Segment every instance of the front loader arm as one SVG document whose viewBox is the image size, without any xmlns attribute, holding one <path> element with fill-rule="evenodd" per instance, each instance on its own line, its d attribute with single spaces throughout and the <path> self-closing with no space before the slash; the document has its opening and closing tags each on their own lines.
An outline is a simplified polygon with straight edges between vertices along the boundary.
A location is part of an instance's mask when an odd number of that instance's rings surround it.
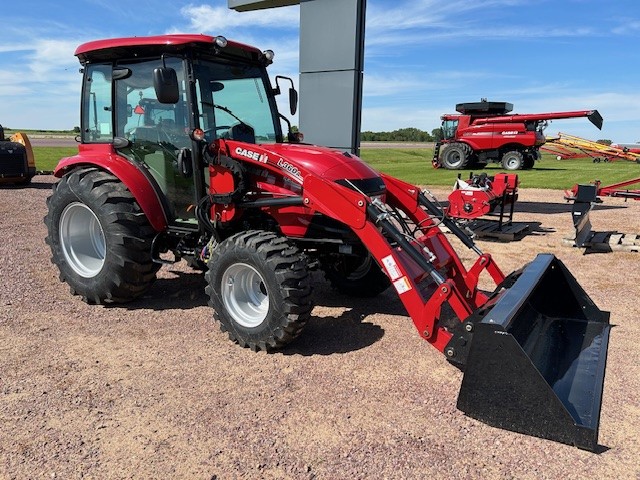
<svg viewBox="0 0 640 480">
<path fill-rule="evenodd" d="M 488 255 L 482 255 L 471 270 L 467 271 L 445 236 L 421 206 L 418 188 L 399 182 L 388 182 L 388 202 L 399 209 L 419 226 L 416 236 L 412 238 L 397 228 L 390 214 L 375 201 L 363 194 L 309 174 L 303 181 L 303 201 L 306 206 L 348 225 L 355 233 L 389 278 L 421 336 L 442 352 L 451 338 L 451 319 L 447 325 L 441 320 L 442 306 L 448 302 L 458 322 L 462 322 L 488 298 L 477 289 L 478 277 L 481 270 L 487 267 L 497 282 L 505 278 Z"/>
<path fill-rule="evenodd" d="M 316 176 L 306 176 L 303 185 L 303 202 L 308 207 L 349 225 L 390 279 L 421 337 L 445 354 L 448 360 L 465 371 L 456 407 L 468 415 L 493 426 L 557 441 L 593 451 L 597 448 L 598 428 L 610 328 L 608 312 L 600 311 L 560 261 L 550 254 L 542 254 L 524 268 L 505 277 L 488 255 L 481 254 L 471 270 L 466 269 L 433 219 L 438 209 L 415 187 L 390 177 L 384 177 L 387 189 L 385 203 Z M 489 298 L 477 290 L 479 272 L 486 270 L 499 285 Z M 417 229 L 407 233 L 405 218 L 411 218 Z"/>
</svg>

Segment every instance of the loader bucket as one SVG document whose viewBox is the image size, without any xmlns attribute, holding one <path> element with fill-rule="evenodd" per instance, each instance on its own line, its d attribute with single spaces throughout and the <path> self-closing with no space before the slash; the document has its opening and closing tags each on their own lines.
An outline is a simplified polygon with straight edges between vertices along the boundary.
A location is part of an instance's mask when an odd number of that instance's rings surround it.
<svg viewBox="0 0 640 480">
<path fill-rule="evenodd" d="M 524 269 L 511 288 L 507 289 L 481 320 L 474 324 L 472 341 L 469 350 L 457 406 L 468 415 L 493 426 L 556 441 L 592 451 L 596 450 L 610 326 L 609 313 L 599 310 L 563 264 L 551 254 L 541 254 Z"/>
</svg>

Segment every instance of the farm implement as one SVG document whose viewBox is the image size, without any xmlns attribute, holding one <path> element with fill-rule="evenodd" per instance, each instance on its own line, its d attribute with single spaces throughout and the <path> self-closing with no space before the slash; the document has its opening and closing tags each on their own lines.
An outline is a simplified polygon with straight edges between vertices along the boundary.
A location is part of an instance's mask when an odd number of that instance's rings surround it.
<svg viewBox="0 0 640 480">
<path fill-rule="evenodd" d="M 195 268 L 204 270 L 212 316 L 233 341 L 244 347 L 268 352 L 284 348 L 300 335 L 314 308 L 310 270 L 320 268 L 334 288 L 345 295 L 377 296 L 390 287 L 398 295 L 420 336 L 464 372 L 457 406 L 463 412 L 492 426 L 596 450 L 610 328 L 608 312 L 599 310 L 558 257 L 543 253 L 519 270 L 505 276 L 491 255 L 484 252 L 444 210 L 416 186 L 375 171 L 355 155 L 301 142 L 301 137 L 291 131 L 289 120 L 276 109 L 276 97 L 288 84 L 289 110 L 294 115 L 298 98 L 291 79 L 277 76 L 273 86 L 266 72 L 274 54 L 217 36 L 169 35 L 101 40 L 81 45 L 75 52 L 83 68 L 81 139 L 78 154 L 61 160 L 54 173 L 59 179 L 47 201 L 47 238 L 53 261 L 72 293 L 93 304 L 128 302 L 149 290 L 161 265 L 182 259 Z M 443 225 L 476 257 L 467 267 L 439 226 Z M 478 287 L 481 277 L 493 283 L 488 292 Z"/>
<path fill-rule="evenodd" d="M 601 196 L 615 197 L 636 200 L 640 200 L 640 177 L 610 185 L 603 186 L 600 181 L 596 181 L 592 184 L 577 184 L 570 190 L 565 192 L 565 200 L 573 201 L 572 216 L 575 232 L 573 244 L 578 247 L 585 247 L 590 250 L 599 251 L 624 250 L 640 252 L 640 236 L 614 232 L 593 232 L 590 218 L 590 213 L 595 204 L 602 203 Z"/>
<path fill-rule="evenodd" d="M 30 141 L 25 133 L 18 132 L 13 134 L 7 139 L 5 136 L 4 128 L 0 125 L 0 184 L 10 183 L 13 184 L 29 184 L 36 173 L 35 161 Z"/>
<path fill-rule="evenodd" d="M 447 216 L 456 220 L 461 223 L 477 237 L 485 237 L 509 241 L 522 236 L 530 227 L 526 224 L 513 222 L 514 207 L 516 202 L 519 182 L 517 174 L 507 173 L 499 173 L 493 176 L 483 174 L 470 174 L 468 181 L 461 179 L 459 174 L 455 183 L 453 192 L 448 196 L 448 205 L 445 210 Z"/>
<path fill-rule="evenodd" d="M 547 138 L 546 144 L 540 149 L 556 156 L 557 160 L 584 158 L 591 158 L 594 163 L 605 162 L 610 162 L 619 160 L 634 161 L 640 163 L 640 153 L 635 152 L 628 148 L 623 147 L 621 148 L 614 145 L 607 145 L 585 139 L 575 136 L 559 132 L 557 137 Z"/>
</svg>

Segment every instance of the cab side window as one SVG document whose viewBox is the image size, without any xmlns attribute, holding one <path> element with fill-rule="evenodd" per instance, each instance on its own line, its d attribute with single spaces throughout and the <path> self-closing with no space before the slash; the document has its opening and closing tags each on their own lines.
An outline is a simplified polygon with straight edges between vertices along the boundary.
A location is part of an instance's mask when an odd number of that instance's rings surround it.
<svg viewBox="0 0 640 480">
<path fill-rule="evenodd" d="M 81 119 L 82 125 L 82 141 L 85 143 L 110 143 L 113 138 L 112 97 L 112 68 L 111 64 L 96 64 L 86 66 L 84 78 L 83 93 L 83 100 L 85 103 L 83 110 L 85 116 Z"/>
</svg>

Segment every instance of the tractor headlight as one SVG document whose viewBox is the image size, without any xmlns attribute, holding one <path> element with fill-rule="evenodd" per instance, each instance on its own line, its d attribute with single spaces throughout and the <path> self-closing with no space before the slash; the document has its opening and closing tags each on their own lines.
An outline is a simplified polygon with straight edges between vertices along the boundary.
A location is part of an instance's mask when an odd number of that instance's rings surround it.
<svg viewBox="0 0 640 480">
<path fill-rule="evenodd" d="M 273 51 L 271 50 L 266 50 L 262 52 L 266 60 L 271 63 L 273 60 L 275 55 Z"/>
<path fill-rule="evenodd" d="M 225 48 L 226 47 L 228 43 L 227 39 L 223 36 L 216 36 L 214 40 L 215 45 L 221 48 Z"/>
</svg>

